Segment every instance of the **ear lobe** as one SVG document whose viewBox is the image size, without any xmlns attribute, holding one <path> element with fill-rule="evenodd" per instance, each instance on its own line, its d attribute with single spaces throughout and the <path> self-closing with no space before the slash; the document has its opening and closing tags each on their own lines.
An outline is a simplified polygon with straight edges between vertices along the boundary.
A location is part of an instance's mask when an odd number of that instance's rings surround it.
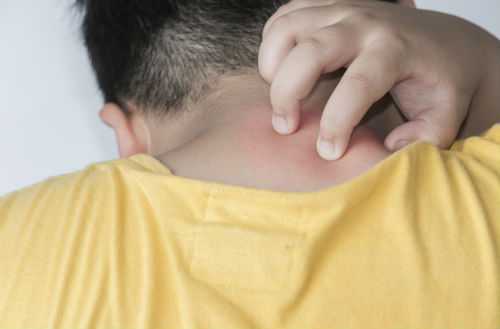
<svg viewBox="0 0 500 329">
<path fill-rule="evenodd" d="M 102 121 L 109 127 L 114 129 L 122 124 L 123 124 L 123 120 L 126 119 L 119 106 L 113 103 L 106 103 L 103 107 L 99 113 L 99 115 Z"/>
<path fill-rule="evenodd" d="M 145 147 L 140 142 L 134 131 L 131 121 L 125 114 L 119 106 L 113 103 L 106 103 L 100 112 L 100 117 L 104 123 L 114 130 L 118 146 L 120 158 L 126 158 L 141 153 L 145 153 Z"/>
</svg>

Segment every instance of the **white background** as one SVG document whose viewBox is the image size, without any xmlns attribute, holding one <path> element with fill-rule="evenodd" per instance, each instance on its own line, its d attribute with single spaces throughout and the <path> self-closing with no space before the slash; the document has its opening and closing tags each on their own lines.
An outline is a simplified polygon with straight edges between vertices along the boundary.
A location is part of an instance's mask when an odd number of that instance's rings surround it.
<svg viewBox="0 0 500 329">
<path fill-rule="evenodd" d="M 70 0 L 0 0 L 0 195 L 47 178 L 80 169 L 93 162 L 109 160 L 118 157 L 113 133 L 99 121 L 98 114 L 101 101 L 79 33 L 79 22 L 76 10 L 72 8 Z M 467 18 L 500 36 L 500 0 L 421 0 L 417 2 L 420 7 L 449 12 Z"/>
</svg>

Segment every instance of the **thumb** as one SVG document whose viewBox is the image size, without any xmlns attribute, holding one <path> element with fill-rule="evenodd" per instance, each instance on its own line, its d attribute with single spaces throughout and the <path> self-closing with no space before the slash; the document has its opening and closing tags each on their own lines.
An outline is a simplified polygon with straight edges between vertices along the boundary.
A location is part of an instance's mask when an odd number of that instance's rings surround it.
<svg viewBox="0 0 500 329">
<path fill-rule="evenodd" d="M 441 148 L 446 148 L 450 146 L 456 137 L 459 127 L 450 126 L 450 121 L 443 120 L 444 124 L 442 124 L 438 121 L 434 121 L 425 117 L 416 118 L 397 127 L 386 137 L 385 142 L 386 148 L 393 152 L 397 151 L 414 142 L 421 141 L 430 143 Z"/>
</svg>

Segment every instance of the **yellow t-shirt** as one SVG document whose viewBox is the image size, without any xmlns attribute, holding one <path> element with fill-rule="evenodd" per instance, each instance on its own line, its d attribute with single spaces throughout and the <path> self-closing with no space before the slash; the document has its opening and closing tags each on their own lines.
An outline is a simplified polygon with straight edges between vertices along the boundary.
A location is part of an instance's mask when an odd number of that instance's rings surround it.
<svg viewBox="0 0 500 329">
<path fill-rule="evenodd" d="M 0 329 L 75 329 L 200 328 L 227 329 L 248 328 L 479 329 L 499 329 L 500 319 L 500 125 L 496 125 L 484 135 L 456 143 L 450 151 L 441 151 L 426 143 L 417 143 L 392 155 L 369 171 L 347 183 L 312 193 L 286 193 L 232 186 L 177 177 L 155 159 L 143 154 L 124 159 L 95 164 L 82 171 L 54 178 L 0 198 Z"/>
</svg>

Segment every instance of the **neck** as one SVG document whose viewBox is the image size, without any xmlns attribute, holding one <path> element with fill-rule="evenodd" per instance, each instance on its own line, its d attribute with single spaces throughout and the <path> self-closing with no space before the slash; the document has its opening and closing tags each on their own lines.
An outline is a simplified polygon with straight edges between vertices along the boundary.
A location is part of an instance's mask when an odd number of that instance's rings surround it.
<svg viewBox="0 0 500 329">
<path fill-rule="evenodd" d="M 293 135 L 284 137 L 275 133 L 270 124 L 269 111 L 263 109 L 254 111 L 251 119 L 231 122 L 222 129 L 208 131 L 182 148 L 164 154 L 159 158 L 175 175 L 206 181 L 212 181 L 226 184 L 283 191 L 310 191 L 342 183 L 351 179 L 366 171 L 389 155 L 376 135 L 368 128 L 360 127 L 355 130 L 349 149 L 342 159 L 332 162 L 325 161 L 317 155 L 315 147 L 320 118 L 316 115 L 304 115 L 302 129 Z"/>
<path fill-rule="evenodd" d="M 175 175 L 205 181 L 279 191 L 311 191 L 346 182 L 369 169 L 389 155 L 380 138 L 369 128 L 361 126 L 354 131 L 348 151 L 341 159 L 333 162 L 326 161 L 320 158 L 316 151 L 316 143 L 321 115 L 321 97 L 314 95 L 304 108 L 300 130 L 289 136 L 281 136 L 274 131 L 271 124 L 271 108 L 269 100 L 264 96 L 268 93 L 247 84 L 243 94 L 232 93 L 230 97 L 217 97 L 218 108 L 204 111 L 204 125 L 191 140 L 156 157 L 167 166 Z M 241 104 L 250 104 L 242 108 Z"/>
</svg>

